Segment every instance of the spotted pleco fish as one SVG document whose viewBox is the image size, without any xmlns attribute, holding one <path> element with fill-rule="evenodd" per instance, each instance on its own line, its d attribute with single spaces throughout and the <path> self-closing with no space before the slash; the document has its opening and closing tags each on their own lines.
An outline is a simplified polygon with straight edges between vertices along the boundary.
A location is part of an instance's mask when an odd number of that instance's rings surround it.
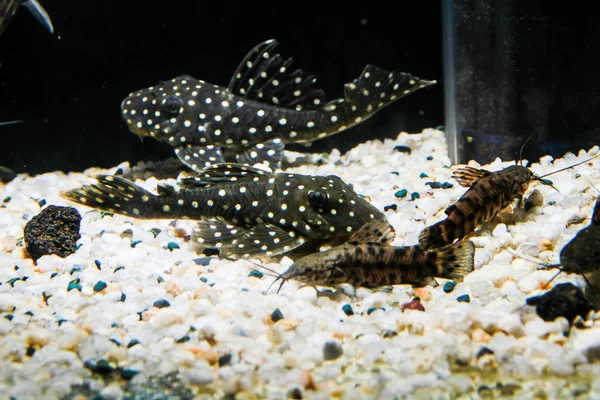
<svg viewBox="0 0 600 400">
<path fill-rule="evenodd" d="M 394 239 L 394 228 L 385 220 L 373 220 L 368 222 L 344 244 L 325 251 L 308 255 L 298 259 L 282 274 L 276 280 L 282 279 L 281 285 L 290 278 L 310 285 L 333 286 L 348 283 L 355 286 L 372 287 L 400 284 L 424 285 L 434 283 L 434 277 L 440 277 L 459 280 L 474 269 L 474 244 L 468 240 L 433 250 L 426 250 L 418 246 L 397 247 L 388 245 Z"/>
<path fill-rule="evenodd" d="M 386 71 L 373 65 L 367 65 L 357 79 L 345 85 L 343 98 L 326 102 L 323 91 L 315 85 L 316 78 L 299 69 L 291 70 L 292 59 L 283 60 L 280 55 L 271 53 L 277 44 L 276 40 L 268 40 L 258 45 L 250 51 L 239 65 L 227 87 L 218 86 L 187 76 L 180 76 L 163 83 L 131 93 L 121 104 L 122 115 L 130 130 L 141 137 L 149 136 L 173 146 L 176 154 L 183 163 L 197 171 L 211 164 L 229 161 L 252 165 L 259 162 L 278 167 L 283 156 L 284 145 L 288 143 L 307 143 L 342 131 L 365 120 L 387 105 L 421 88 L 431 85 L 436 82 L 423 80 L 406 73 Z"/>
<path fill-rule="evenodd" d="M 49 31 L 53 34 L 53 26 L 49 16 L 45 10 L 37 0 L 0 0 L 0 36 L 21 5 L 27 8 L 37 20 L 39 22 Z"/>
<path fill-rule="evenodd" d="M 302 246 L 309 248 L 330 242 L 343 242 L 368 221 L 375 218 L 385 218 L 381 212 L 353 191 L 353 187 L 336 176 L 313 176 L 287 173 L 273 174 L 259 169 L 237 164 L 216 164 L 203 170 L 200 176 L 183 180 L 181 189 L 177 191 L 172 186 L 159 186 L 155 195 L 124 179 L 116 176 L 98 176 L 98 183 L 62 193 L 62 197 L 87 206 L 139 218 L 170 219 L 191 219 L 199 221 L 193 238 L 205 248 L 219 248 L 222 257 L 248 256 L 254 254 L 277 255 L 294 250 Z"/>
</svg>

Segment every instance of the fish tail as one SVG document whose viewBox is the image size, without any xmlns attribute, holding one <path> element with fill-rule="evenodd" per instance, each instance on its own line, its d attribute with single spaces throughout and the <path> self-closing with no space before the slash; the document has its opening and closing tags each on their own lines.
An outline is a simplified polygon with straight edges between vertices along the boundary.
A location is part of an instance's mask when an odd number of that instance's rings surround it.
<svg viewBox="0 0 600 400">
<path fill-rule="evenodd" d="M 422 248 L 429 249 L 433 249 L 442 247 L 447 245 L 453 242 L 456 237 L 455 236 L 453 230 L 448 229 L 447 220 L 443 220 L 438 222 L 433 225 L 426 227 L 421 233 L 419 237 L 419 244 Z"/>
<path fill-rule="evenodd" d="M 62 197 L 77 203 L 98 209 L 136 217 L 137 218 L 155 218 L 156 214 L 155 209 L 160 209 L 165 203 L 161 197 L 157 196 L 127 180 L 120 177 L 108 175 L 101 175 L 97 177 L 97 184 L 85 185 L 76 189 L 61 193 Z"/>
<path fill-rule="evenodd" d="M 398 72 L 397 71 L 391 72 L 372 65 L 367 65 L 359 77 L 352 82 L 345 85 L 344 96 L 344 101 L 348 119 L 356 123 L 369 117 L 382 108 L 401 98 L 422 88 L 436 83 L 436 81 L 429 81 L 420 79 L 408 73 Z"/>
<path fill-rule="evenodd" d="M 456 280 L 460 280 L 474 269 L 474 244 L 470 241 L 466 240 L 457 243 L 445 246 L 439 249 L 433 250 L 437 253 L 436 264 L 437 270 L 440 277 Z"/>
</svg>

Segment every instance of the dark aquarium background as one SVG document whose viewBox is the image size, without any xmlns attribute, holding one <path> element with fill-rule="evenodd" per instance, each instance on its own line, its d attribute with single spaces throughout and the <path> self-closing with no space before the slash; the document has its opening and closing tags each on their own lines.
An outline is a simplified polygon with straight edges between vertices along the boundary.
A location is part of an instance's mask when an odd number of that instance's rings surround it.
<svg viewBox="0 0 600 400">
<path fill-rule="evenodd" d="M 82 1 L 68 0 L 60 1 L 40 0 L 54 22 L 55 34 L 50 36 L 24 8 L 20 10 L 0 38 L 0 121 L 23 120 L 21 124 L 0 127 L 0 164 L 19 172 L 38 173 L 57 170 L 75 171 L 94 166 L 111 167 L 123 161 L 160 160 L 173 155 L 171 146 L 147 139 L 143 142 L 128 130 L 120 115 L 120 103 L 128 93 L 185 73 L 212 83 L 226 86 L 238 63 L 253 46 L 267 39 L 274 38 L 281 42 L 277 49 L 284 58 L 293 57 L 295 67 L 317 75 L 328 100 L 342 97 L 343 84 L 356 78 L 366 64 L 372 63 L 383 68 L 405 71 L 425 79 L 436 79 L 439 84 L 411 95 L 391 105 L 363 123 L 339 135 L 315 142 L 312 147 L 290 146 L 292 150 L 319 152 L 337 147 L 343 152 L 361 142 L 376 138 L 394 138 L 401 131 L 417 132 L 444 124 L 441 3 L 437 1 L 399 2 L 391 6 L 376 2 L 358 7 L 348 4 L 295 2 L 283 3 L 226 1 L 216 2 L 179 1 L 169 2 L 96 0 Z"/>
</svg>

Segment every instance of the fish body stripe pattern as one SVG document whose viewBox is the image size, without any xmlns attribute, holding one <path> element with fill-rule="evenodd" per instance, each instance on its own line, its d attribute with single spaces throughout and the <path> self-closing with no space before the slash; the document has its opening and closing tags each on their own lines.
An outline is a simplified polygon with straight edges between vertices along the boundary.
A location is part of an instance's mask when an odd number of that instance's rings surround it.
<svg viewBox="0 0 600 400">
<path fill-rule="evenodd" d="M 198 177 L 182 180 L 180 190 L 167 186 L 159 186 L 156 195 L 125 179 L 115 176 L 99 176 L 96 183 L 62 193 L 63 197 L 80 204 L 137 218 L 154 219 L 189 219 L 199 221 L 192 238 L 203 247 L 220 248 L 222 256 L 230 257 L 247 256 L 258 254 L 274 255 L 286 253 L 304 245 L 317 246 L 331 242 L 344 241 L 368 221 L 385 216 L 337 176 L 315 176 L 282 173 L 276 174 L 239 164 L 216 164 L 203 170 Z"/>
<path fill-rule="evenodd" d="M 388 71 L 368 64 L 357 79 L 345 85 L 344 98 L 326 102 L 323 91 L 316 86 L 316 78 L 300 70 L 291 68 L 292 61 L 272 52 L 278 42 L 270 40 L 255 46 L 242 61 L 227 87 L 210 84 L 187 75 L 177 77 L 152 87 L 131 93 L 122 103 L 122 116 L 131 131 L 143 137 L 149 136 L 173 146 L 176 154 L 183 163 L 197 171 L 212 164 L 230 161 L 253 165 L 260 162 L 277 167 L 283 156 L 284 145 L 288 143 L 307 143 L 342 131 L 365 120 L 384 107 L 403 97 L 436 82 L 423 80 L 406 73 Z"/>
<path fill-rule="evenodd" d="M 496 172 L 491 172 L 468 167 L 457 170 L 453 176 L 461 185 L 470 188 L 458 200 L 457 202 L 446 209 L 447 218 L 424 229 L 420 235 L 419 244 L 426 249 L 442 247 L 462 238 L 484 222 L 492 218 L 509 205 L 516 199 L 521 200 L 528 187 L 529 183 L 535 178 L 534 174 L 526 167 L 515 165 Z"/>
<path fill-rule="evenodd" d="M 474 269 L 474 244 L 468 240 L 433 250 L 426 250 L 418 246 L 397 247 L 386 244 L 388 236 L 375 234 L 365 234 L 365 231 L 386 231 L 387 220 L 374 220 L 365 224 L 357 234 L 350 238 L 347 243 L 329 250 L 308 255 L 295 261 L 289 269 L 279 277 L 284 281 L 294 279 L 312 285 L 335 286 L 346 282 L 355 286 L 372 287 L 399 284 L 409 284 L 420 285 L 430 283 L 435 276 L 459 280 Z M 382 237 L 381 241 L 360 242 L 360 236 L 369 238 Z"/>
</svg>

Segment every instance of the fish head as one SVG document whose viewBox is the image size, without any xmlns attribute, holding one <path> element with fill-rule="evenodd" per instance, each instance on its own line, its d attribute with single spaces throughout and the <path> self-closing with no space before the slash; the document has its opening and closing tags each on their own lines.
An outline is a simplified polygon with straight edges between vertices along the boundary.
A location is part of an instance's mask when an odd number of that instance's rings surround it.
<svg viewBox="0 0 600 400">
<path fill-rule="evenodd" d="M 314 234 L 321 238 L 327 238 L 346 239 L 359 229 L 367 222 L 377 218 L 385 218 L 383 213 L 354 191 L 353 185 L 348 184 L 339 177 L 334 175 L 324 176 L 312 176 L 288 174 L 283 174 L 286 181 L 285 186 L 289 183 L 290 191 L 296 191 L 286 200 L 288 209 L 292 215 L 292 219 L 309 226 Z M 279 192 L 286 190 L 284 185 Z M 289 182 L 293 178 L 296 182 Z"/>
<path fill-rule="evenodd" d="M 141 137 L 149 136 L 162 141 L 171 141 L 183 130 L 190 130 L 191 121 L 197 122 L 198 114 L 195 108 L 198 91 L 197 86 L 202 87 L 199 81 L 190 76 L 184 75 L 148 88 L 142 89 L 131 93 L 121 102 L 121 114 L 131 131 Z"/>
<path fill-rule="evenodd" d="M 330 286 L 344 283 L 348 281 L 347 275 L 338 265 L 344 255 L 344 249 L 339 247 L 322 252 L 310 254 L 298 259 L 282 274 L 282 279 L 287 280 L 292 279 L 312 285 Z"/>
<path fill-rule="evenodd" d="M 524 194 L 532 180 L 536 178 L 532 171 L 528 168 L 523 166 L 518 165 L 514 165 L 506 168 L 502 171 L 502 176 L 507 179 L 511 186 L 512 190 L 513 196 L 520 195 Z"/>
</svg>

